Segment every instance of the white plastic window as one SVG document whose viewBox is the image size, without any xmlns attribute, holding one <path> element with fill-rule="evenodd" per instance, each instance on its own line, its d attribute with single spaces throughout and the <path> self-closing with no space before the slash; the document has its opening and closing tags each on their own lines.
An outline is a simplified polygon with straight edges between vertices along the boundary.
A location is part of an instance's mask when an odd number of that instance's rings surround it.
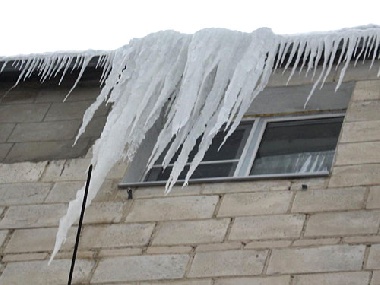
<svg viewBox="0 0 380 285">
<path fill-rule="evenodd" d="M 339 135 L 343 120 L 343 114 L 323 114 L 310 116 L 258 118 L 244 120 L 222 147 L 220 147 L 224 137 L 224 133 L 219 133 L 214 139 L 202 162 L 192 176 L 189 182 L 205 182 L 262 178 L 323 176 L 329 174 L 332 164 Z M 169 176 L 174 162 L 177 156 L 175 155 L 171 163 L 164 169 L 161 163 L 164 157 L 160 157 L 151 170 L 143 176 L 141 180 L 134 182 L 126 180 L 120 186 L 128 186 L 148 184 L 163 184 Z M 197 150 L 196 146 L 189 158 L 188 163 L 183 172 L 180 176 L 178 182 L 182 181 Z"/>
</svg>

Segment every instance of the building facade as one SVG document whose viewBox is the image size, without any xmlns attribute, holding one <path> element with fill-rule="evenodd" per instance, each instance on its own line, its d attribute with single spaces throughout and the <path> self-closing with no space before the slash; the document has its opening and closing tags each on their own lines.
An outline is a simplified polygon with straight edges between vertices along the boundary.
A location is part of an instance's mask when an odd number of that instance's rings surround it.
<svg viewBox="0 0 380 285">
<path fill-rule="evenodd" d="M 213 181 L 194 183 L 184 188 L 176 186 L 169 195 L 164 195 L 164 187 L 147 185 L 120 187 L 129 165 L 121 162 L 110 172 L 99 193 L 86 212 L 74 275 L 74 284 L 211 285 L 315 285 L 380 284 L 380 83 L 375 70 L 369 68 L 369 62 L 347 71 L 342 87 L 336 95 L 329 86 L 335 86 L 338 74 L 331 72 L 324 87 L 313 98 L 316 104 L 307 109 L 295 106 L 293 101 L 278 101 L 280 107 L 269 110 L 253 110 L 247 117 L 299 116 L 343 112 L 344 118 L 331 169 L 327 175 L 302 177 L 281 177 L 217 182 Z M 75 147 L 71 148 L 84 111 L 100 92 L 90 74 L 76 89 L 66 102 L 62 102 L 70 84 L 57 87 L 54 81 L 37 84 L 33 78 L 7 93 L 0 103 L 0 230 L 0 247 L 1 253 L 0 284 L 67 284 L 77 226 L 72 228 L 65 244 L 49 267 L 47 263 L 53 248 L 59 220 L 65 213 L 69 202 L 84 183 L 91 156 L 90 146 L 100 133 L 110 106 L 104 106 L 96 116 L 88 131 Z M 287 76 L 273 75 L 266 92 L 271 93 L 275 90 L 283 90 L 278 94 L 300 94 L 309 89 L 312 79 L 297 74 L 285 88 Z M 2 90 L 5 95 L 14 77 L 3 82 Z"/>
</svg>

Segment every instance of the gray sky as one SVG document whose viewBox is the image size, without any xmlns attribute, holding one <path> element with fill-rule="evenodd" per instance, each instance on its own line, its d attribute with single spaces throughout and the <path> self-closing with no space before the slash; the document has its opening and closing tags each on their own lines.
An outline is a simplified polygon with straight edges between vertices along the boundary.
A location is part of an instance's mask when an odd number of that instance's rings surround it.
<svg viewBox="0 0 380 285">
<path fill-rule="evenodd" d="M 380 0 L 347 1 L 333 0 L 304 1 L 296 0 L 263 0 L 259 1 L 251 0 L 194 0 L 190 1 L 172 0 L 124 0 L 3 0 L 0 6 L 2 13 L 0 20 L 2 31 L 0 50 L 0 56 L 70 50 L 103 49 L 114 49 L 128 43 L 131 38 L 142 37 L 153 32 L 170 29 L 188 33 L 192 33 L 203 28 L 210 28 L 217 27 L 250 32 L 260 27 L 270 27 L 275 33 L 284 34 L 302 33 L 314 31 L 325 31 L 371 24 L 380 24 Z"/>
</svg>

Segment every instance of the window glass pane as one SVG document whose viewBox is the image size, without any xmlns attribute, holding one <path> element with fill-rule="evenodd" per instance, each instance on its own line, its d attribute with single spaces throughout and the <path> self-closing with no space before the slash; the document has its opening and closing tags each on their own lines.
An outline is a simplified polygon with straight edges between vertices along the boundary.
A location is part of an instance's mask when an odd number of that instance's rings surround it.
<svg viewBox="0 0 380 285">
<path fill-rule="evenodd" d="M 239 158 L 242 152 L 244 147 L 253 123 L 251 120 L 250 122 L 242 122 L 232 135 L 231 135 L 220 149 L 219 148 L 223 141 L 226 133 L 224 132 L 219 132 L 213 139 L 212 143 L 206 153 L 202 161 L 214 161 L 229 160 Z M 192 161 L 199 148 L 198 148 L 201 138 L 198 138 L 196 144 L 194 148 L 190 153 L 189 157 L 188 162 Z M 160 164 L 163 162 L 164 156 L 169 147 L 168 147 L 159 158 L 155 164 Z M 171 163 L 175 162 L 180 152 L 180 148 L 173 157 Z"/>
<path fill-rule="evenodd" d="M 219 148 L 222 143 L 224 139 L 225 133 L 219 132 L 214 138 L 212 144 L 209 148 L 204 157 L 203 161 L 215 161 L 235 159 L 240 157 L 247 140 L 250 131 L 253 123 L 252 122 L 248 123 L 242 123 L 228 139 L 220 149 Z"/>
<path fill-rule="evenodd" d="M 207 164 L 203 164 L 199 165 L 193 174 L 191 178 L 194 179 L 216 177 L 228 177 L 233 176 L 233 174 L 237 165 L 237 162 L 229 162 L 227 163 Z M 168 179 L 171 173 L 172 167 L 168 167 L 164 170 L 163 168 L 159 167 L 154 167 L 148 174 L 145 181 L 164 181 Z M 186 166 L 180 175 L 178 179 L 180 180 L 184 180 L 187 172 L 188 172 L 189 166 Z"/>
<path fill-rule="evenodd" d="M 343 118 L 339 117 L 337 118 L 317 119 L 297 121 L 276 122 L 268 123 L 261 142 L 254 162 L 250 174 L 252 175 L 267 174 L 310 173 L 322 171 L 328 171 L 331 167 L 335 149 L 342 124 Z"/>
</svg>

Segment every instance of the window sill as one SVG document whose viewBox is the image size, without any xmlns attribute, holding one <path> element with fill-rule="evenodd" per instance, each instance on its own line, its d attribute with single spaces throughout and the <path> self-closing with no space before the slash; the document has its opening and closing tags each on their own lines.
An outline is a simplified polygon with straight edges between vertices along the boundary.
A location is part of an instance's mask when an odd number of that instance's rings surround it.
<svg viewBox="0 0 380 285">
<path fill-rule="evenodd" d="M 309 178 L 326 177 L 330 175 L 330 172 L 326 171 L 320 171 L 322 172 L 308 173 L 281 174 L 276 174 L 258 175 L 243 177 L 228 177 L 212 178 L 190 179 L 189 184 L 209 183 L 232 182 L 249 181 L 281 179 L 296 179 Z M 122 182 L 117 185 L 121 189 L 127 189 L 131 187 L 157 186 L 162 186 L 166 184 L 166 181 L 151 181 L 147 182 L 132 182 L 134 183 Z M 178 180 L 176 185 L 182 185 L 185 180 Z"/>
</svg>

